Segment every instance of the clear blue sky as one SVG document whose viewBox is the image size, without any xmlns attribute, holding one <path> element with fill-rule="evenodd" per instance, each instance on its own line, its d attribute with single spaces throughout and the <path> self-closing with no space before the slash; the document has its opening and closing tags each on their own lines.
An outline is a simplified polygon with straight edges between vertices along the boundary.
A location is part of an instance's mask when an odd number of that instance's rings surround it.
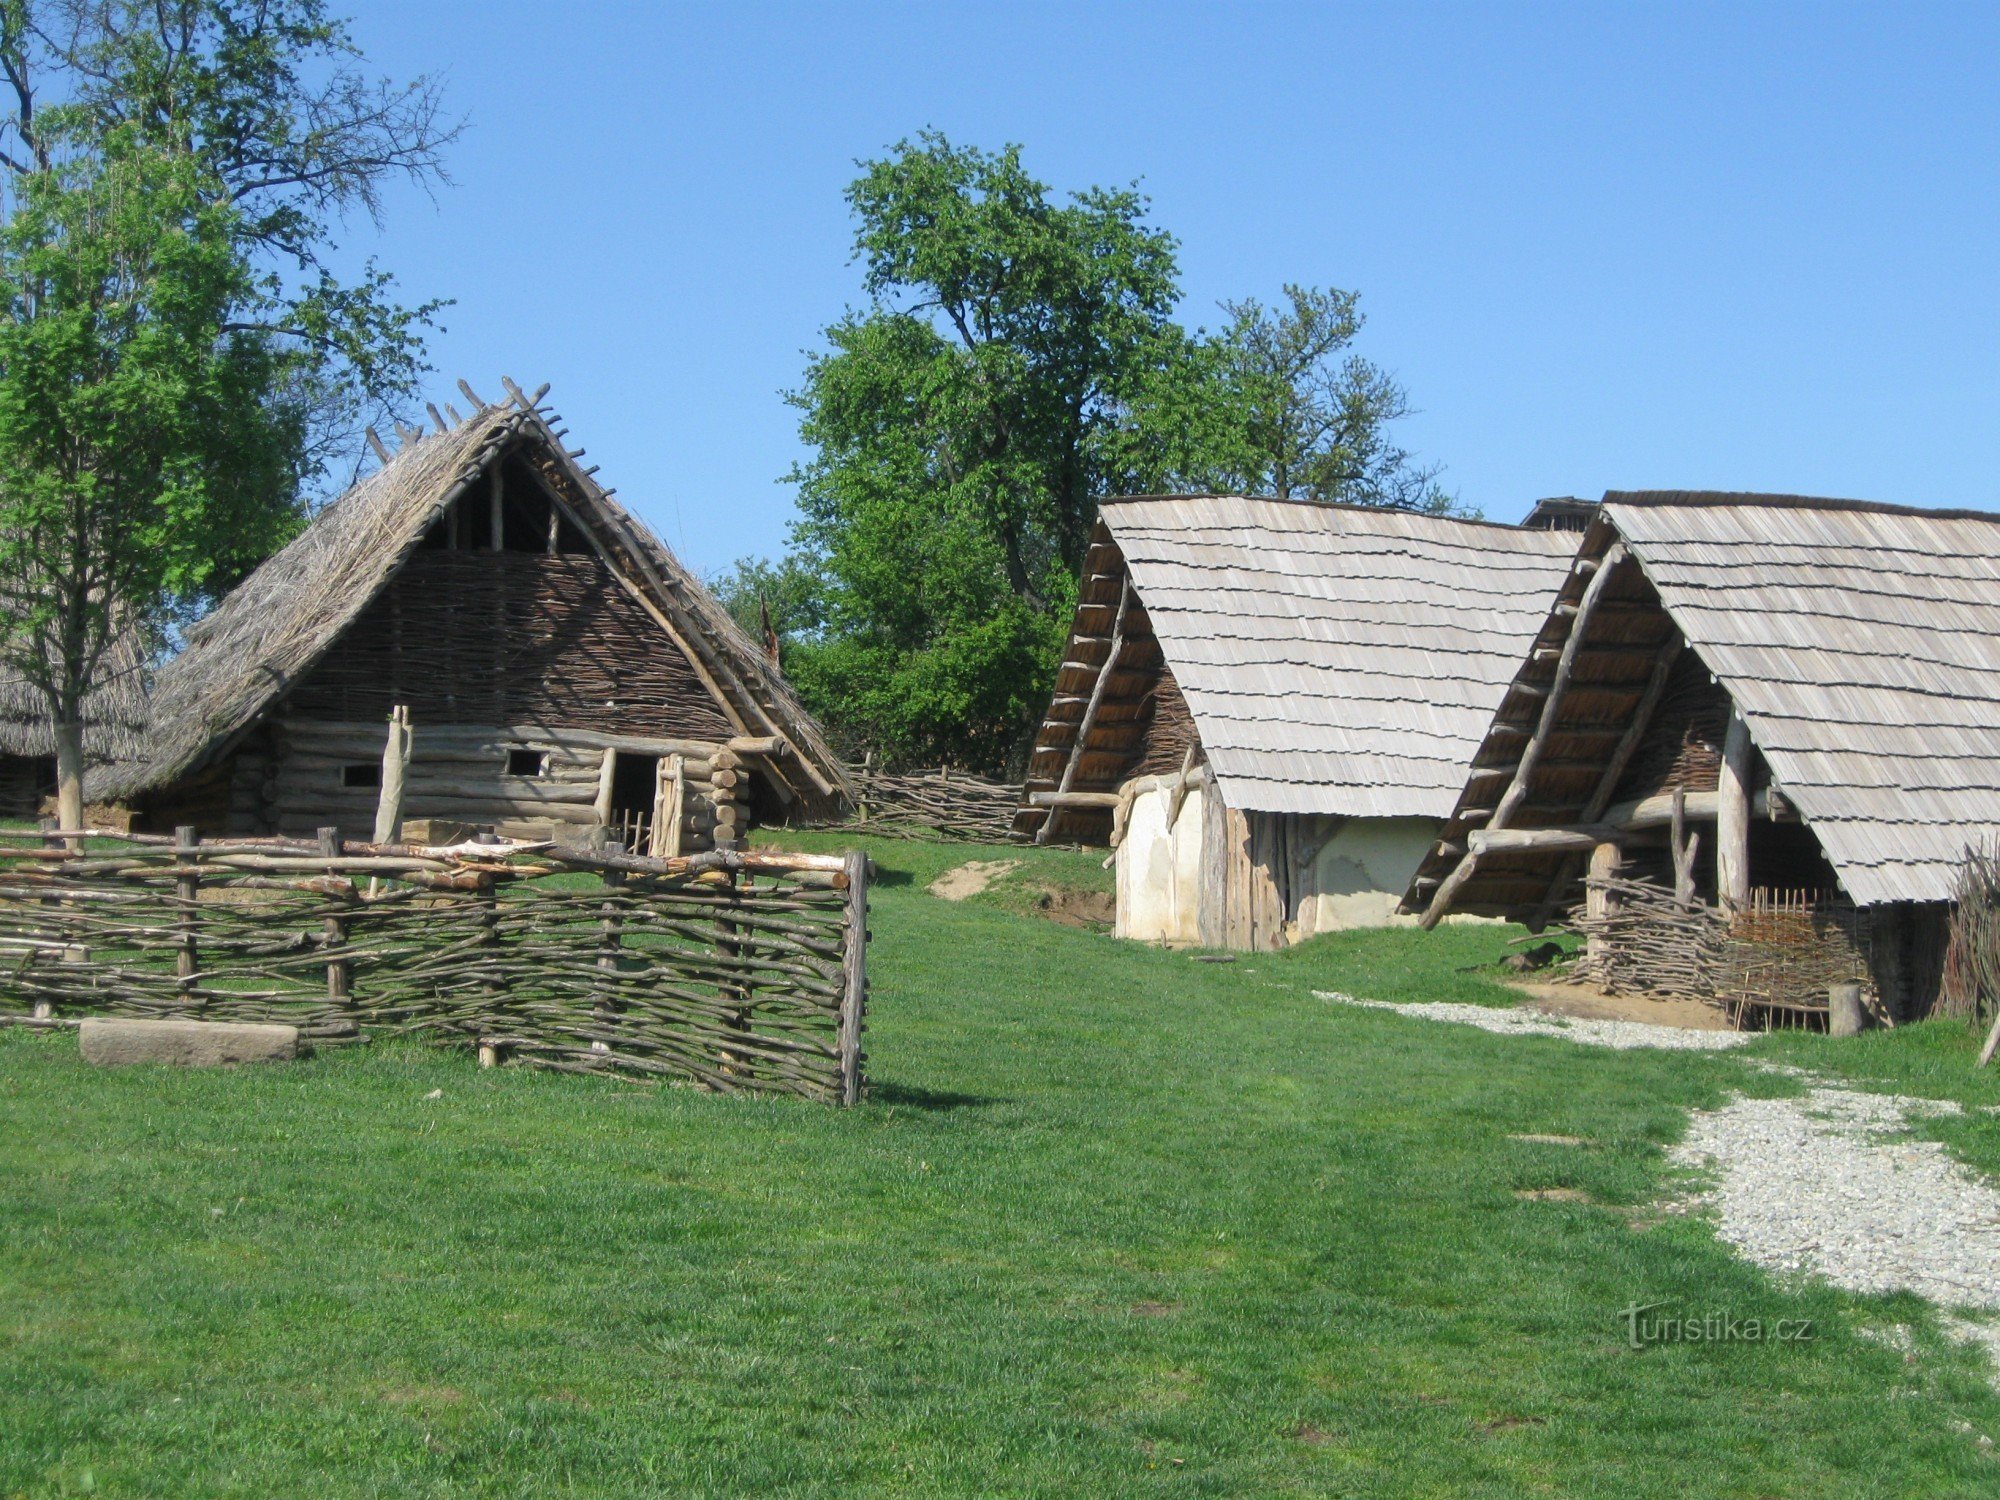
<svg viewBox="0 0 2000 1500">
<path fill-rule="evenodd" d="M 697 569 L 782 548 L 792 492 L 777 482 L 799 452 L 787 389 L 823 326 L 859 297 L 843 191 L 856 160 L 928 125 L 970 144 L 1023 143 L 1030 168 L 1058 189 L 1141 180 L 1158 222 L 1180 237 L 1188 322 L 1213 322 L 1218 298 L 1274 295 L 1286 279 L 1360 290 L 1369 319 L 1363 352 L 1399 373 L 1420 409 L 1401 434 L 1467 500 L 1511 520 L 1536 496 L 1643 486 L 1759 489 L 1996 508 L 2000 491 L 2000 7 L 1087 4 L 697 6 L 349 1 L 372 63 L 397 76 L 440 67 L 471 125 L 437 201 L 397 194 L 381 237 L 358 225 L 350 245 L 378 251 L 411 293 L 456 297 L 434 349 L 440 393 L 461 373 L 491 395 L 500 373 L 553 385 L 556 404 L 609 482 Z"/>
</svg>

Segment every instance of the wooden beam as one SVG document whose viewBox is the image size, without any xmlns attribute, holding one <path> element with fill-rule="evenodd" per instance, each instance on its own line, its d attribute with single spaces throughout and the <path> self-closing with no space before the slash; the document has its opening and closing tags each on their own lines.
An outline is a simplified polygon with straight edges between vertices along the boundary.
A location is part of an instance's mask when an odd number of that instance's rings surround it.
<svg viewBox="0 0 2000 1500">
<path fill-rule="evenodd" d="M 1725 909 L 1747 906 L 1750 896 L 1750 876 L 1748 854 L 1748 833 L 1751 810 L 1750 786 L 1755 750 L 1741 713 L 1732 705 L 1724 742 L 1717 795 L 1716 864 L 1718 896 Z"/>
<path fill-rule="evenodd" d="M 489 465 L 490 550 L 496 553 L 504 551 L 504 528 L 503 485 L 500 465 L 497 461 Z"/>
<path fill-rule="evenodd" d="M 1055 796 L 1069 794 L 1085 750 L 1092 727 L 1122 649 L 1125 615 L 1131 592 L 1129 572 L 1121 576 L 1119 597 L 1115 612 L 1107 653 L 1080 721 Z M 1036 844 L 1047 844 L 1058 820 L 1052 814 L 1036 832 Z M 1061 802 L 1043 805 L 1062 806 Z M 1111 805 L 1117 805 L 1115 794 Z"/>
<path fill-rule="evenodd" d="M 1593 792 L 1581 810 L 1579 821 L 1590 824 L 1600 818 L 1640 743 L 1665 690 L 1673 666 L 1685 641 L 1677 629 L 1655 662 L 1649 677 Z M 1537 933 L 1544 928 L 1575 873 L 1574 861 L 1565 860 L 1557 870 L 1548 891 L 1527 925 Z"/>
<path fill-rule="evenodd" d="M 1028 807 L 1033 808 L 1116 808 L 1119 799 L 1117 792 L 1028 792 Z"/>
<path fill-rule="evenodd" d="M 1558 662 L 1535 732 L 1524 747 L 1514 778 L 1485 824 L 1489 832 L 1503 829 L 1526 799 L 1531 778 L 1544 748 L 1551 736 L 1585 638 L 1592 613 L 1626 553 L 1622 542 L 1614 542 L 1585 586 Z M 1476 873 L 1479 851 L 1469 845 L 1467 853 L 1440 885 L 1419 921 L 1423 928 L 1432 930 L 1449 910 L 1457 892 Z"/>
</svg>

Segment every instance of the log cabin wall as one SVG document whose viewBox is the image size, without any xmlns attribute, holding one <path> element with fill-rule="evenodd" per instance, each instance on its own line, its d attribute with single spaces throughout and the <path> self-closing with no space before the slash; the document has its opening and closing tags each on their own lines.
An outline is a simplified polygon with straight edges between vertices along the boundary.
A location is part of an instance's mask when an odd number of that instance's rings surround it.
<svg viewBox="0 0 2000 1500">
<path fill-rule="evenodd" d="M 657 812 L 650 787 L 660 762 L 674 758 L 683 782 L 677 850 L 711 848 L 720 820 L 735 820 L 725 839 L 739 837 L 754 782 L 722 745 L 738 732 L 684 652 L 511 458 L 504 467 L 497 531 L 491 491 L 476 491 L 438 520 L 419 547 L 341 637 L 222 765 L 149 809 L 154 824 L 307 836 L 327 825 L 354 839 L 372 835 L 386 722 L 393 706 L 408 705 L 415 730 L 403 815 L 487 826 L 515 837 L 579 836 L 603 822 L 630 837 L 648 833 Z"/>
</svg>

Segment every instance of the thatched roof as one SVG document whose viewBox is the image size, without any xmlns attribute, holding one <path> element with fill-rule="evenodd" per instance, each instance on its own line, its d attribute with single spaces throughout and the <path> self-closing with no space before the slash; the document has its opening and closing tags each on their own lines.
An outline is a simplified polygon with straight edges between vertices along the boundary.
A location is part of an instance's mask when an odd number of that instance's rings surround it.
<svg viewBox="0 0 2000 1500">
<path fill-rule="evenodd" d="M 188 648 L 160 671 L 152 700 L 149 759 L 141 766 L 117 767 L 98 780 L 93 793 L 125 799 L 198 772 L 215 761 L 313 666 L 399 570 L 433 523 L 501 455 L 530 445 L 568 510 L 617 575 L 665 619 L 680 645 L 720 692 L 723 708 L 746 736 L 780 736 L 795 751 L 780 766 L 809 801 L 851 801 L 845 770 L 772 662 L 660 540 L 580 468 L 551 428 L 556 419 L 510 385 L 511 400 L 478 408 L 472 416 L 432 435 L 407 434 L 401 451 L 325 509 L 301 535 L 257 569 L 189 633 Z"/>
<path fill-rule="evenodd" d="M 98 684 L 86 698 L 84 708 L 84 748 L 86 763 L 93 766 L 134 759 L 143 753 L 150 657 L 142 632 L 129 628 L 113 640 L 100 665 Z M 0 667 L 0 756 L 49 757 L 56 753 L 52 724 L 44 695 L 16 673 Z"/>
<path fill-rule="evenodd" d="M 1812 831 L 1847 895 L 1858 904 L 1947 900 L 1963 849 L 2000 831 L 2000 515 L 1798 497 L 1696 492 L 1611 492 L 1581 545 L 1584 559 L 1605 559 L 1619 545 L 1625 554 L 1578 644 L 1592 668 L 1564 697 L 1513 827 L 1563 826 L 1603 778 L 1619 738 L 1601 729 L 1630 716 L 1662 654 L 1686 646 L 1742 715 L 1773 789 Z M 1515 774 L 1557 650 L 1567 641 L 1584 586 L 1579 576 L 1544 626 L 1536 655 L 1517 663 L 1518 692 L 1496 718 L 1445 839 L 1458 845 Z M 1574 889 L 1575 859 L 1518 852 L 1482 861 L 1456 889 L 1455 910 L 1549 910 Z M 1608 793 L 1611 808 L 1655 791 L 1642 750 Z M 1430 858 L 1409 901 L 1419 905 L 1459 862 L 1455 853 Z"/>
<path fill-rule="evenodd" d="M 1576 547 L 1576 535 L 1375 509 L 1227 496 L 1121 498 L 1103 505 L 1065 660 L 1030 766 L 1029 791 L 1048 791 L 1059 783 L 1103 663 L 1121 590 L 1129 577 L 1132 599 L 1112 673 L 1069 790 L 1110 791 L 1143 768 L 1161 690 L 1172 680 L 1229 806 L 1242 810 L 1375 817 L 1444 816 L 1525 646 L 1543 620 Z M 1064 812 L 1062 832 L 1094 831 L 1087 815 Z M 1042 814 L 1024 807 L 1019 826 L 1032 827 Z"/>
</svg>

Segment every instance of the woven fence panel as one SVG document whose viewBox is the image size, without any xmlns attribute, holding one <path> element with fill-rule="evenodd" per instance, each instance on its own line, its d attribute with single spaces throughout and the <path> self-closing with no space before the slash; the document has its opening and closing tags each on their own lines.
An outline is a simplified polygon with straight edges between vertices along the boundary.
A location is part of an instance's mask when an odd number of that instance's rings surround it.
<svg viewBox="0 0 2000 1500">
<path fill-rule="evenodd" d="M 260 839 L 166 848 L 132 839 L 108 849 L 96 838 L 87 849 L 0 847 L 0 1006 L 58 1017 L 99 1014 L 291 1023 L 320 1045 L 407 1034 L 446 1044 L 481 1045 L 536 1067 L 689 1080 L 717 1090 L 783 1092 L 853 1103 L 861 1089 L 867 863 L 863 857 L 711 852 L 678 860 L 534 849 L 503 853 L 354 845 L 334 848 Z"/>
<path fill-rule="evenodd" d="M 857 811 L 841 825 L 881 836 L 967 842 L 1020 842 L 1012 823 L 1023 802 L 1023 787 L 1017 783 L 1005 783 L 948 768 L 894 772 L 883 771 L 866 762 L 847 767 L 857 794 Z"/>
</svg>

